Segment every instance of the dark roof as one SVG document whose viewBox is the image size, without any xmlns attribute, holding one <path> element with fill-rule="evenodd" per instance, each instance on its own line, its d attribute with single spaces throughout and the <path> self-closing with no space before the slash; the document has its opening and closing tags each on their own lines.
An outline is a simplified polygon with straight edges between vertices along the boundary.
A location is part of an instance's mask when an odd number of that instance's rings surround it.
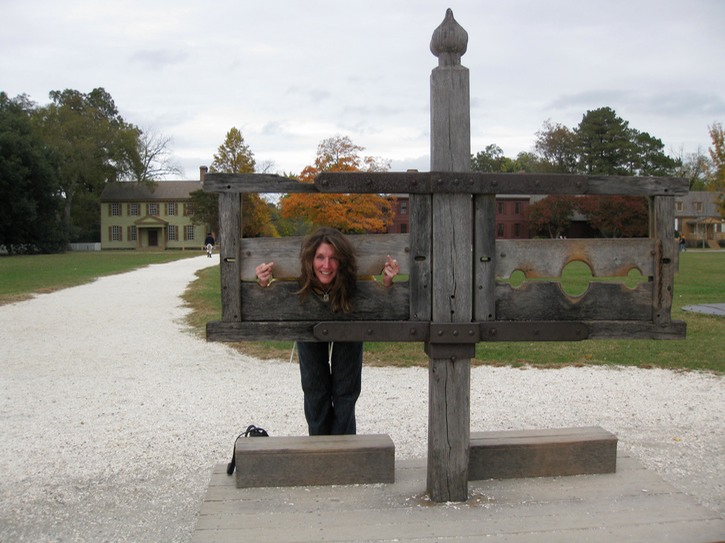
<svg viewBox="0 0 725 543">
<path fill-rule="evenodd" d="M 158 181 L 152 189 L 147 185 L 133 182 L 113 183 L 108 183 L 105 187 L 100 197 L 101 202 L 123 201 L 176 200 L 188 200 L 191 192 L 202 189 L 201 181 Z"/>
</svg>

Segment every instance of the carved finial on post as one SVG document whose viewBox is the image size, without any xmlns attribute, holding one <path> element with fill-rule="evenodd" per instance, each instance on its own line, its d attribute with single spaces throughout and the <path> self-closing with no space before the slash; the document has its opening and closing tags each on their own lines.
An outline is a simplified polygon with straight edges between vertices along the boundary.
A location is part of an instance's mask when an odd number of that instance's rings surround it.
<svg viewBox="0 0 725 543">
<path fill-rule="evenodd" d="M 439 66 L 445 66 L 460 65 L 462 56 L 467 50 L 468 37 L 467 33 L 454 18 L 452 10 L 448 7 L 444 20 L 435 30 L 432 37 L 430 45 L 430 49 L 434 56 L 438 57 L 439 61 Z"/>
</svg>

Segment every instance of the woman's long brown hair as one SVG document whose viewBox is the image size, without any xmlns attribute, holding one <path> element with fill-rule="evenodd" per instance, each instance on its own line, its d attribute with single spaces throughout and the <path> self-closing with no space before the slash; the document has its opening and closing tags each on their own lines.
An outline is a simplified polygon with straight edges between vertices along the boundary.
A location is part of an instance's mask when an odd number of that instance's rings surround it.
<svg viewBox="0 0 725 543">
<path fill-rule="evenodd" d="M 348 313 L 352 311 L 352 297 L 356 289 L 357 273 L 357 264 L 353 246 L 343 234 L 334 228 L 322 227 L 306 238 L 301 245 L 300 253 L 301 273 L 299 279 L 300 289 L 298 293 L 301 297 L 305 297 L 316 289 L 323 288 L 318 282 L 314 273 L 313 262 L 317 250 L 322 243 L 330 244 L 334 248 L 334 252 L 339 264 L 338 271 L 329 288 L 330 305 L 333 312 L 341 311 Z"/>
</svg>

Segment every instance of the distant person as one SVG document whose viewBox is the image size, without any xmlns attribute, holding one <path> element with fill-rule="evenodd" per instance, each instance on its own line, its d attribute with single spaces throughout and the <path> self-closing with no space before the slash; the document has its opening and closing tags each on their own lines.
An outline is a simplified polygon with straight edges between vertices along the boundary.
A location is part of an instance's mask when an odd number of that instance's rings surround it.
<svg viewBox="0 0 725 543">
<path fill-rule="evenodd" d="M 363 342 L 300 342 L 296 343 L 299 356 L 301 379 L 304 396 L 304 410 L 310 435 L 356 434 L 355 406 L 361 390 Z M 353 311 L 352 300 L 357 280 L 357 266 L 353 246 L 343 234 L 332 228 L 321 228 L 303 241 L 300 253 L 301 275 L 299 279 L 300 289 L 297 293 L 302 297 L 315 296 L 328 305 L 333 312 L 349 313 Z M 384 286 L 390 287 L 400 268 L 398 262 L 388 255 L 382 272 Z M 272 270 L 273 262 L 261 264 L 255 268 L 259 285 L 266 288 L 273 280 Z"/>
<path fill-rule="evenodd" d="M 208 258 L 212 258 L 213 246 L 214 248 L 215 241 L 214 237 L 212 233 L 208 233 L 205 239 L 204 243 Z"/>
<path fill-rule="evenodd" d="M 682 252 L 686 251 L 686 240 L 684 235 L 680 235 L 679 244 L 679 250 Z"/>
</svg>

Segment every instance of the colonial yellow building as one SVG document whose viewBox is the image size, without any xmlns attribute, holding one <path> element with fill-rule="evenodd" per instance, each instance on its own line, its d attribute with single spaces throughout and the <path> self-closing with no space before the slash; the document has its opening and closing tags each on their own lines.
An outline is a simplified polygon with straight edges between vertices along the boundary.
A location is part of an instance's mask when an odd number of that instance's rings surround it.
<svg viewBox="0 0 725 543">
<path fill-rule="evenodd" d="M 191 205 L 190 194 L 201 188 L 201 181 L 158 181 L 153 188 L 137 183 L 109 183 L 101 194 L 101 249 L 163 250 L 168 249 L 201 249 L 208 231 L 206 225 L 194 225 L 191 220 Z"/>
<path fill-rule="evenodd" d="M 725 220 L 720 214 L 718 203 L 720 193 L 712 191 L 690 191 L 687 195 L 675 197 L 675 229 L 685 237 L 688 246 L 717 249 L 725 246 Z"/>
</svg>

